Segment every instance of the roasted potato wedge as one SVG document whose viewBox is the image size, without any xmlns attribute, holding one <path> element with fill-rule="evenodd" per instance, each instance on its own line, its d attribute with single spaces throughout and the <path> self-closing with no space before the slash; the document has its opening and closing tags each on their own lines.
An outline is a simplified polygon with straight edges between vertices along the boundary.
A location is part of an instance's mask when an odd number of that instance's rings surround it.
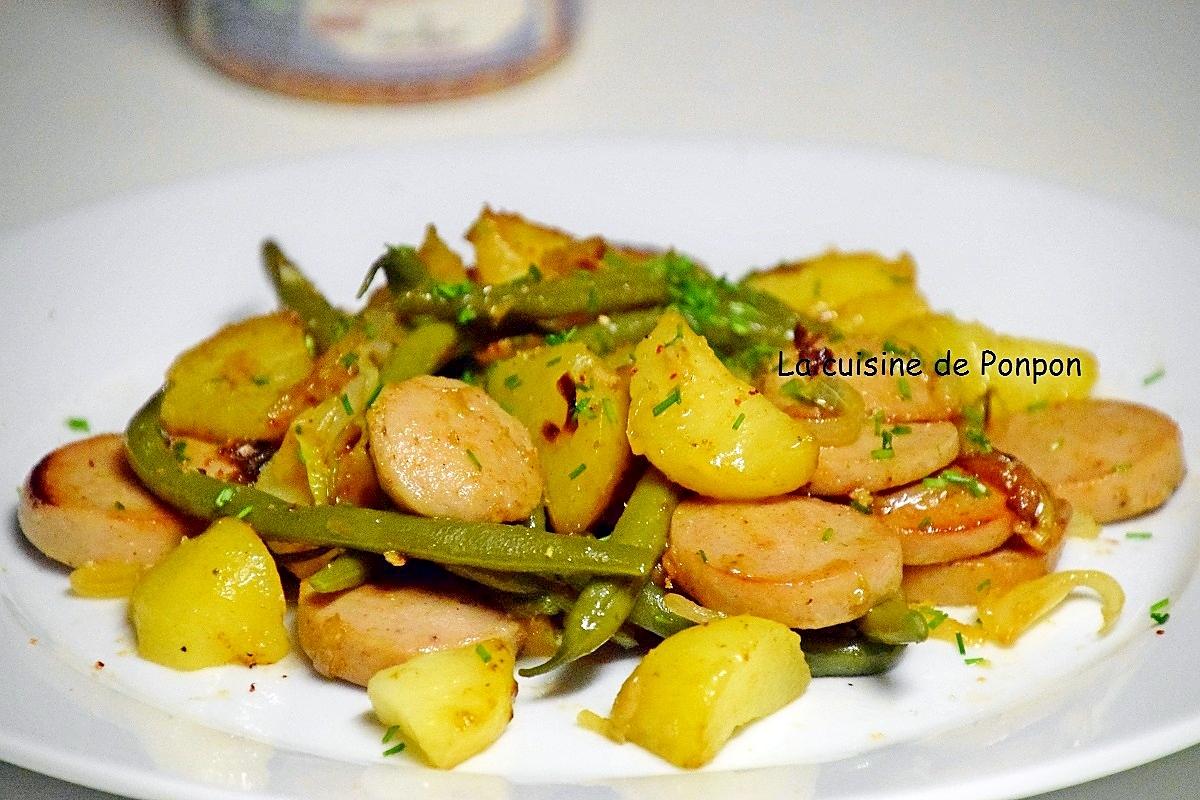
<svg viewBox="0 0 1200 800">
<path fill-rule="evenodd" d="M 297 316 L 287 311 L 253 318 L 223 328 L 214 335 L 179 356 L 169 369 L 162 407 L 162 421 L 165 429 L 172 434 L 193 436 L 218 442 L 263 440 L 280 441 L 289 421 L 277 419 L 271 412 L 288 390 L 308 376 L 313 364 L 302 324 Z"/>
<path fill-rule="evenodd" d="M 526 426 L 538 451 L 545 487 L 545 505 L 554 530 L 564 533 L 577 533 L 587 530 L 607 508 L 632 459 L 625 431 L 629 402 L 627 381 L 609 369 L 582 344 L 569 343 L 526 351 L 496 364 L 489 372 L 485 387 L 490 395 Z"/>
<path fill-rule="evenodd" d="M 627 434 L 634 454 L 643 454 L 670 479 L 705 496 L 729 499 L 772 497 L 792 491 L 809 481 L 815 467 L 817 447 L 798 422 L 774 406 L 760 392 L 736 377 L 722 364 L 703 337 L 697 336 L 678 312 L 668 311 L 635 351 L 636 363 L 630 385 L 631 402 Z"/>
<path fill-rule="evenodd" d="M 204 533 L 181 544 L 146 573 L 136 587 L 130 601 L 130 616 L 136 632 L 140 656 L 178 670 L 191 670 L 228 663 L 263 664 L 276 662 L 289 652 L 288 638 L 284 624 L 285 602 L 280 577 L 270 553 L 255 532 L 242 521 L 227 517 L 214 523 Z"/>
</svg>

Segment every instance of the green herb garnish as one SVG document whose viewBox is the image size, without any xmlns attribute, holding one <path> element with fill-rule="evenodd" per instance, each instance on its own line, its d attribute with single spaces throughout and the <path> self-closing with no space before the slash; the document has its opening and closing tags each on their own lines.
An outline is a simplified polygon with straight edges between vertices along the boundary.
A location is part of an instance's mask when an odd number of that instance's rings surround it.
<svg viewBox="0 0 1200 800">
<path fill-rule="evenodd" d="M 955 637 L 957 648 L 960 655 L 965 655 L 965 645 L 963 637 L 961 632 L 956 632 Z"/>
<path fill-rule="evenodd" d="M 897 380 L 897 390 L 901 399 L 908 401 L 912 399 L 913 395 L 909 384 L 907 378 L 903 377 L 899 377 Z"/>
<path fill-rule="evenodd" d="M 90 422 L 86 418 L 80 417 L 71 417 L 66 420 L 66 426 L 72 431 L 84 433 L 89 433 L 91 430 Z"/>
<path fill-rule="evenodd" d="M 476 645 L 475 651 L 478 656 L 485 664 L 490 662 L 492 660 L 492 656 L 489 650 L 481 643 L 481 644 Z"/>
<path fill-rule="evenodd" d="M 508 375 L 504 380 L 504 386 L 510 390 L 514 390 L 522 385 L 522 381 L 519 375 L 515 374 Z"/>
<path fill-rule="evenodd" d="M 587 468 L 586 463 L 581 463 L 568 474 L 569 479 L 574 480 L 580 476 Z"/>
<path fill-rule="evenodd" d="M 1157 625 L 1161 625 L 1169 621 L 1170 615 L 1166 610 L 1169 606 L 1170 602 L 1169 598 L 1163 598 L 1150 606 L 1149 613 L 1150 617 Z"/>
<path fill-rule="evenodd" d="M 559 345 L 571 341 L 576 334 L 577 330 L 574 326 L 563 331 L 550 333 L 545 336 L 545 343 L 548 345 Z"/>
<path fill-rule="evenodd" d="M 482 471 L 483 467 L 480 461 L 474 452 L 470 449 L 465 449 L 465 452 L 468 458 L 472 463 L 475 467 L 477 471 Z"/>
<path fill-rule="evenodd" d="M 224 507 L 226 505 L 233 499 L 235 492 L 234 488 L 226 485 L 217 495 L 214 501 L 215 507 L 219 509 Z"/>
<path fill-rule="evenodd" d="M 663 400 L 653 407 L 652 412 L 654 417 L 659 416 L 672 406 L 681 403 L 681 391 L 679 386 L 676 386 Z"/>
<path fill-rule="evenodd" d="M 1144 386 L 1149 386 L 1162 379 L 1165 375 L 1165 367 L 1159 367 L 1143 378 L 1142 382 Z"/>
<path fill-rule="evenodd" d="M 731 428 L 736 431 L 736 430 L 740 429 L 746 418 L 744 413 L 740 413 L 733 423 Z"/>
</svg>

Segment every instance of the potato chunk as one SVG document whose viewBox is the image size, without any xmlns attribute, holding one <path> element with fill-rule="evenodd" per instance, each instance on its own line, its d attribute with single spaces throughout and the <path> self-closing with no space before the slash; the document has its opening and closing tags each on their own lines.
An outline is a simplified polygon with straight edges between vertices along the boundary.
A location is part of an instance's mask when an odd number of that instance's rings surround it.
<svg viewBox="0 0 1200 800">
<path fill-rule="evenodd" d="M 480 389 L 457 380 L 426 375 L 386 386 L 367 414 L 371 454 L 382 489 L 401 507 L 425 516 L 442 516 L 475 521 L 503 522 L 525 519 L 541 501 L 543 489 L 538 454 L 525 427 Z"/>
<path fill-rule="evenodd" d="M 505 641 L 493 640 L 473 645 L 420 655 L 403 664 L 387 668 L 375 674 L 366 685 L 375 715 L 385 725 L 398 727 L 399 737 L 433 767 L 448 769 L 489 747 L 503 732 L 512 717 L 513 699 L 518 691 L 513 672 L 515 655 Z"/>
<path fill-rule="evenodd" d="M 502 640 L 516 653 L 525 638 L 520 624 L 449 583 L 418 583 L 410 584 L 367 584 L 337 594 L 321 594 L 302 583 L 296 614 L 299 642 L 319 673 L 365 686 L 372 675 L 386 667 L 403 663 L 424 653 L 466 646 L 489 640 Z"/>
<path fill-rule="evenodd" d="M 288 651 L 288 639 L 284 624 L 285 603 L 280 577 L 268 549 L 248 525 L 231 517 L 216 521 L 206 532 L 183 543 L 143 576 L 131 597 L 130 614 L 137 636 L 139 654 L 152 661 L 178 670 L 191 670 L 228 663 L 259 664 L 278 662 Z"/>
<path fill-rule="evenodd" d="M 1100 523 L 1124 519 L 1150 511 L 1164 503 L 1183 479 L 1185 471 L 1179 426 L 1166 415 L 1141 405 L 1121 401 L 1088 399 L 1068 401 L 1048 408 L 995 417 L 988 428 L 994 446 L 1019 457 L 1056 493 Z"/>
<path fill-rule="evenodd" d="M 532 222 L 518 214 L 497 212 L 486 206 L 465 236 L 475 248 L 477 270 L 480 281 L 485 284 L 503 283 L 525 276 L 531 266 L 543 267 L 543 260 L 548 253 L 568 246 L 576 240 L 567 233 Z"/>
<path fill-rule="evenodd" d="M 48 557 L 74 568 L 92 562 L 111 562 L 151 566 L 172 550 L 189 534 L 199 530 L 201 524 L 172 510 L 147 491 L 127 464 L 122 436 L 106 433 L 69 444 L 50 453 L 37 464 L 21 489 L 17 513 L 21 529 L 28 541 Z"/>
<path fill-rule="evenodd" d="M 635 350 L 636 364 L 630 385 L 631 403 L 627 435 L 634 454 L 643 454 L 670 479 L 705 496 L 730 499 L 771 497 L 793 491 L 808 481 L 815 466 L 817 448 L 800 423 L 779 409 L 754 388 L 735 377 L 717 357 L 702 336 L 695 334 L 680 314 L 669 310 Z"/>
<path fill-rule="evenodd" d="M 852 620 L 864 614 L 870 606 L 899 588 L 901 579 L 901 546 L 896 536 L 877 519 L 836 504 L 809 497 L 786 497 L 756 502 L 719 502 L 701 499 L 684 500 L 674 513 L 663 565 L 672 580 L 705 606 L 731 614 L 747 613 L 771 619 L 796 628 L 820 628 Z"/>
<path fill-rule="evenodd" d="M 272 409 L 288 390 L 307 376 L 313 364 L 302 324 L 294 314 L 282 312 L 253 318 L 223 328 L 214 335 L 179 356 L 169 369 L 161 413 L 164 428 L 173 434 L 191 435 L 220 442 L 262 440 L 277 441 L 283 436 L 288 420 L 272 419 Z"/>
<path fill-rule="evenodd" d="M 626 383 L 581 344 L 569 343 L 552 347 L 527 350 L 496 364 L 488 374 L 487 392 L 527 427 L 537 448 L 546 488 L 545 497 L 547 512 L 555 532 L 576 533 L 587 530 L 606 509 L 632 458 L 625 432 L 629 401 Z"/>
<path fill-rule="evenodd" d="M 695 768 L 708 763 L 738 728 L 774 712 L 800 697 L 812 678 L 800 646 L 800 636 L 780 623 L 750 616 L 736 616 L 710 622 L 675 633 L 650 651 L 622 686 L 613 706 L 606 733 L 618 742 L 629 740 L 680 767 Z"/>
<path fill-rule="evenodd" d="M 751 286 L 774 296 L 797 311 L 824 319 L 837 319 L 841 308 L 851 301 L 866 295 L 911 287 L 915 279 L 915 264 L 907 253 L 894 260 L 889 260 L 874 252 L 843 252 L 831 250 L 810 259 L 782 264 L 778 267 L 751 275 L 746 280 Z"/>
</svg>

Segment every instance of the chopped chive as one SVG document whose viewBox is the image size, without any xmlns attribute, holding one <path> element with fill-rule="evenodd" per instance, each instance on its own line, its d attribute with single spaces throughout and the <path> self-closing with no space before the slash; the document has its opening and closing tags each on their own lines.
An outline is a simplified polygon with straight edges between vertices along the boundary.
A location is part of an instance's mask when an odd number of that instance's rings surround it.
<svg viewBox="0 0 1200 800">
<path fill-rule="evenodd" d="M 940 476 L 950 484 L 961 486 L 965 488 L 975 497 L 982 497 L 988 494 L 987 486 L 981 482 L 978 478 L 963 473 L 955 469 L 951 468 L 943 471 Z"/>
<path fill-rule="evenodd" d="M 1130 531 L 1125 534 L 1125 538 L 1129 539 L 1146 540 L 1152 538 L 1152 533 L 1147 531 Z"/>
<path fill-rule="evenodd" d="M 745 414 L 741 412 L 735 420 L 732 425 L 732 429 L 736 431 L 741 427 L 745 420 Z"/>
<path fill-rule="evenodd" d="M 471 284 L 468 282 L 446 282 L 433 285 L 433 293 L 440 298 L 447 300 L 454 300 L 465 296 L 471 291 Z"/>
<path fill-rule="evenodd" d="M 478 656 L 485 664 L 490 662 L 492 660 L 492 656 L 489 650 L 481 643 L 481 644 L 476 645 L 475 651 Z"/>
<path fill-rule="evenodd" d="M 381 741 L 382 744 L 386 744 L 392 740 L 398 733 L 400 729 L 400 725 L 393 725 L 387 729 Z"/>
<path fill-rule="evenodd" d="M 263 375 L 257 375 L 252 377 L 252 382 L 257 386 L 265 386 L 270 382 L 268 377 Z"/>
<path fill-rule="evenodd" d="M 885 339 L 882 346 L 883 353 L 888 354 L 902 356 L 910 355 L 910 351 L 900 346 L 890 339 Z"/>
<path fill-rule="evenodd" d="M 697 554 L 703 563 L 708 563 L 708 558 L 704 550 L 702 549 L 697 551 Z"/>
<path fill-rule="evenodd" d="M 349 399 L 346 393 L 342 393 L 340 396 L 341 405 L 347 416 L 353 416 L 353 408 Z"/>
<path fill-rule="evenodd" d="M 663 400 L 653 407 L 652 412 L 654 417 L 660 416 L 664 412 L 673 405 L 681 403 L 681 392 L 680 387 L 676 386 Z"/>
<path fill-rule="evenodd" d="M 351 351 L 346 353 L 339 359 L 339 363 L 344 369 L 348 369 L 356 363 L 359 357 L 358 352 Z"/>
<path fill-rule="evenodd" d="M 405 742 L 399 742 L 399 743 L 383 752 L 383 756 L 389 756 L 397 754 L 405 750 L 406 746 Z"/>
<path fill-rule="evenodd" d="M 890 448 L 879 448 L 871 451 L 870 456 L 876 460 L 883 460 L 892 459 L 896 452 Z"/>
<path fill-rule="evenodd" d="M 546 362 L 546 367 L 551 367 L 556 365 L 561 362 L 562 358 L 561 356 L 555 356 Z"/>
<path fill-rule="evenodd" d="M 935 629 L 950 617 L 947 613 L 939 609 L 932 608 L 928 609 L 927 622 L 927 626 L 929 630 Z"/>
<path fill-rule="evenodd" d="M 172 444 L 172 451 L 177 462 L 182 463 L 187 460 L 187 456 L 186 452 L 188 444 L 186 440 L 178 440 Z"/>
<path fill-rule="evenodd" d="M 581 463 L 568 474 L 569 480 L 574 480 L 580 476 L 587 468 L 586 463 Z"/>
<path fill-rule="evenodd" d="M 235 492 L 234 488 L 227 486 L 220 491 L 216 497 L 214 503 L 216 508 L 222 508 L 226 505 L 233 499 Z"/>
<path fill-rule="evenodd" d="M 677 328 L 675 336 L 670 340 L 664 343 L 664 347 L 669 347 L 679 341 L 683 339 L 682 323 L 676 327 Z"/>
<path fill-rule="evenodd" d="M 957 648 L 960 655 L 965 655 L 965 645 L 963 637 L 961 632 L 956 632 L 955 637 Z"/>
<path fill-rule="evenodd" d="M 76 432 L 87 433 L 91 431 L 90 423 L 86 418 L 80 417 L 71 417 L 66 420 L 66 424 L 69 429 Z"/>
<path fill-rule="evenodd" d="M 375 388 L 365 404 L 366 409 L 372 407 L 383 389 L 383 384 L 379 383 Z"/>
<path fill-rule="evenodd" d="M 304 337 L 304 343 L 307 351 L 310 357 L 315 357 L 316 353 L 316 343 L 314 337 L 310 334 L 306 333 Z"/>
<path fill-rule="evenodd" d="M 519 375 L 518 376 L 515 372 L 504 379 L 504 386 L 510 390 L 514 390 L 522 385 L 522 381 Z"/>
<path fill-rule="evenodd" d="M 987 666 L 991 663 L 986 658 L 980 657 L 964 658 L 964 665 L 974 665 Z"/>
<path fill-rule="evenodd" d="M 614 405 L 611 398 L 606 397 L 602 399 L 601 403 L 603 414 L 606 420 L 611 423 L 617 423 L 616 414 Z"/>
<path fill-rule="evenodd" d="M 912 433 L 912 427 L 905 425 L 897 425 L 892 428 L 891 433 L 895 435 L 906 435 Z"/>
<path fill-rule="evenodd" d="M 901 399 L 907 401 L 912 399 L 912 394 L 910 386 L 906 377 L 899 377 L 897 380 L 897 390 Z"/>
<path fill-rule="evenodd" d="M 1163 598 L 1150 606 L 1149 613 L 1150 617 L 1157 625 L 1161 625 L 1169 621 L 1170 615 L 1166 610 L 1169 606 L 1170 601 L 1169 598 Z"/>
<path fill-rule="evenodd" d="M 979 594 L 983 592 L 990 588 L 991 584 L 991 579 L 986 579 L 977 585 L 976 590 Z"/>
<path fill-rule="evenodd" d="M 1149 386 L 1162 379 L 1165 375 L 1165 367 L 1159 367 L 1143 378 L 1142 382 L 1144 386 Z"/>
<path fill-rule="evenodd" d="M 248 505 L 239 510 L 235 515 L 235 517 L 240 520 L 244 520 L 253 510 L 253 505 Z"/>
<path fill-rule="evenodd" d="M 948 488 L 949 483 L 945 478 L 937 477 L 927 477 L 922 480 L 922 484 L 925 488 L 940 489 Z"/>
<path fill-rule="evenodd" d="M 830 527 L 826 527 L 822 533 L 821 538 L 823 542 L 828 542 L 832 539 L 835 534 L 834 528 Z"/>
<path fill-rule="evenodd" d="M 466 325 L 476 319 L 479 313 L 473 308 L 469 306 L 464 306 L 456 313 L 456 322 L 460 325 Z"/>
<path fill-rule="evenodd" d="M 473 451 L 467 448 L 465 451 L 468 458 L 472 463 L 475 467 L 477 471 L 482 471 L 483 468 L 481 462 Z"/>
<path fill-rule="evenodd" d="M 576 328 L 572 327 L 563 331 L 550 333 L 545 336 L 545 342 L 549 345 L 556 345 L 565 343 L 571 341 L 574 337 L 576 333 Z"/>
</svg>

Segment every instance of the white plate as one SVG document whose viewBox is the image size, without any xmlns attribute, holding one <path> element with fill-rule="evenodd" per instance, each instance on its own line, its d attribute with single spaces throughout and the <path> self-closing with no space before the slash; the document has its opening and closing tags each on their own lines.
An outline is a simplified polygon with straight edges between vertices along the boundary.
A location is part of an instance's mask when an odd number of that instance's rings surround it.
<svg viewBox="0 0 1200 800">
<path fill-rule="evenodd" d="M 62 420 L 85 414 L 99 430 L 119 430 L 179 350 L 226 322 L 272 306 L 255 251 L 263 236 L 275 235 L 336 300 L 349 302 L 363 270 L 385 242 L 414 241 L 430 219 L 449 232 L 462 230 L 484 200 L 580 232 L 600 232 L 631 241 L 675 244 L 721 270 L 737 271 L 834 245 L 913 252 L 933 303 L 1010 331 L 1069 341 L 1094 348 L 1104 368 L 1101 393 L 1143 400 L 1171 413 L 1184 426 L 1189 462 L 1196 464 L 1200 359 L 1194 345 L 1200 234 L 1147 215 L 1030 181 L 921 161 L 851 151 L 752 145 L 571 142 L 452 145 L 354 154 L 247 170 L 116 200 L 35 226 L 0 241 L 0 313 L 6 328 L 0 443 L 4 481 L 15 487 L 41 454 L 71 437 Z M 897 670 L 882 679 L 818 680 L 800 701 L 737 736 L 706 771 L 682 774 L 636 748 L 614 746 L 573 724 L 579 707 L 605 711 L 632 662 L 615 659 L 556 681 L 524 681 L 513 726 L 497 745 L 451 774 L 434 773 L 403 757 L 384 759 L 362 690 L 314 677 L 300 656 L 253 671 L 232 667 L 182 675 L 134 658 L 122 603 L 71 598 L 63 572 L 25 547 L 13 523 L 1 542 L 0 757 L 59 777 L 139 797 L 202 798 L 395 797 L 416 790 L 455 797 L 546 796 L 769 796 L 836 798 L 997 798 L 1024 795 L 1098 777 L 1200 742 L 1200 696 L 1192 681 L 1200 656 L 1200 594 L 1188 584 L 1197 564 L 1198 482 L 1191 477 L 1164 511 L 1133 524 L 1109 526 L 1100 542 L 1071 541 L 1062 564 L 1103 568 L 1118 577 L 1128 593 L 1128 608 L 1114 633 L 1098 640 L 1096 604 L 1076 599 L 1010 651 L 981 648 L 994 667 L 967 667 L 952 646 L 936 642 L 911 649 Z M 1173 604 L 1164 635 L 1154 635 L 1147 606 L 1167 595 Z M 1161 364 L 1168 376 L 1147 389 L 1140 378 Z M 1132 527 L 1154 531 L 1150 541 L 1125 540 Z"/>
</svg>

